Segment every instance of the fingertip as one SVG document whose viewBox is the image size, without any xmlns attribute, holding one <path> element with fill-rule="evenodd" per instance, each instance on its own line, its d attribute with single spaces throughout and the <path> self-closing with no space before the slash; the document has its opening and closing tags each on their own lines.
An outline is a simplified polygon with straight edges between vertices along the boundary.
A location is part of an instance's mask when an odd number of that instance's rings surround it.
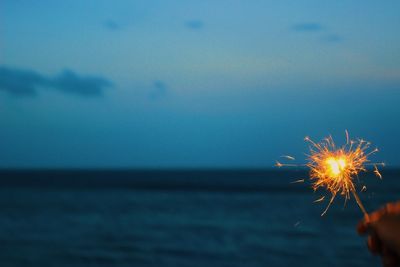
<svg viewBox="0 0 400 267">
<path fill-rule="evenodd" d="M 363 221 L 366 223 L 370 222 L 370 214 L 366 213 L 364 215 Z"/>
<path fill-rule="evenodd" d="M 385 209 L 381 209 L 381 210 L 376 211 L 370 214 L 369 214 L 368 218 L 368 222 L 371 223 L 378 221 L 382 216 L 384 213 L 385 215 Z"/>
<path fill-rule="evenodd" d="M 359 235 L 364 234 L 366 233 L 368 228 L 367 224 L 363 221 L 360 221 L 357 226 L 357 231 Z"/>
</svg>

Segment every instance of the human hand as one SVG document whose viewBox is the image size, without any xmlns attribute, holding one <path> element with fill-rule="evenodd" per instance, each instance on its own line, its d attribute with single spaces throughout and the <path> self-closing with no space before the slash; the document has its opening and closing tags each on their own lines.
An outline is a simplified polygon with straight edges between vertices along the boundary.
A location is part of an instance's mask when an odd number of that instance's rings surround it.
<svg viewBox="0 0 400 267">
<path fill-rule="evenodd" d="M 400 202 L 388 204 L 379 210 L 374 212 L 367 216 L 358 224 L 357 229 L 360 234 L 368 234 L 368 247 L 371 252 L 375 254 L 380 254 L 382 258 L 382 262 L 385 267 L 400 266 Z"/>
</svg>

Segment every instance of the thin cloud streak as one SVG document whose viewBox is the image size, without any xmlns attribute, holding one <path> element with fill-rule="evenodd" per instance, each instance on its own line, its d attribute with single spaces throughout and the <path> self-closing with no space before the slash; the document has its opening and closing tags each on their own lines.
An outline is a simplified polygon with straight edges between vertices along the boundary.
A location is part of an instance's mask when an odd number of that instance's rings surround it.
<svg viewBox="0 0 400 267">
<path fill-rule="evenodd" d="M 323 27 L 318 23 L 311 22 L 309 23 L 302 23 L 296 24 L 291 27 L 292 30 L 296 32 L 318 32 L 323 30 Z"/>
</svg>

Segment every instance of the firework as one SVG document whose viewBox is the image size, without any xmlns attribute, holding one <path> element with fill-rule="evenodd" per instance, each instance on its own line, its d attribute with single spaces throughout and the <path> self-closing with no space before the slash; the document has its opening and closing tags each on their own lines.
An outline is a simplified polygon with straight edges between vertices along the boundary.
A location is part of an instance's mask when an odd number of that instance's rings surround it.
<svg viewBox="0 0 400 267">
<path fill-rule="evenodd" d="M 304 140 L 310 144 L 310 152 L 307 159 L 307 163 L 301 165 L 309 168 L 309 174 L 313 190 L 315 191 L 320 188 L 325 188 L 331 195 L 329 202 L 321 216 L 325 214 L 337 195 L 342 195 L 346 202 L 353 195 L 362 212 L 368 217 L 368 215 L 357 193 L 355 185 L 355 180 L 361 172 L 367 172 L 367 165 L 372 165 L 374 169 L 374 173 L 377 177 L 382 178 L 382 176 L 378 169 L 378 165 L 383 165 L 383 163 L 372 163 L 369 159 L 370 155 L 376 153 L 379 149 L 370 149 L 370 143 L 362 139 L 355 140 L 350 140 L 347 130 L 346 132 L 346 142 L 344 145 L 337 147 L 332 137 L 330 136 L 317 143 L 306 137 Z M 283 164 L 277 161 L 276 166 L 280 167 L 285 166 L 301 166 L 297 164 Z M 289 156 L 282 156 L 287 159 L 294 160 L 294 158 Z M 324 196 L 314 202 L 320 202 L 324 200 Z"/>
</svg>

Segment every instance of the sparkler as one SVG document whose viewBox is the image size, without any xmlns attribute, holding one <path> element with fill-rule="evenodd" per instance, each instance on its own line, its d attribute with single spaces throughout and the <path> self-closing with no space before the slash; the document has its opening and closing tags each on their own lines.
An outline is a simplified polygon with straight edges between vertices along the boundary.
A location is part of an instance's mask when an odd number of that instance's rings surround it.
<svg viewBox="0 0 400 267">
<path fill-rule="evenodd" d="M 366 217 L 368 217 L 367 212 L 360 199 L 357 193 L 354 181 L 358 177 L 359 173 L 367 171 L 367 166 L 372 165 L 374 169 L 374 173 L 377 177 L 382 178 L 377 166 L 384 166 L 384 163 L 371 163 L 368 157 L 378 151 L 378 149 L 370 149 L 370 143 L 362 139 L 355 140 L 350 140 L 348 132 L 346 130 L 346 143 L 338 148 L 331 136 L 330 136 L 317 143 L 313 141 L 307 136 L 304 140 L 310 144 L 310 153 L 308 156 L 306 164 L 284 164 L 277 161 L 276 166 L 280 167 L 285 166 L 305 166 L 309 168 L 309 175 L 312 182 L 312 189 L 315 191 L 320 188 L 324 188 L 331 193 L 331 197 L 327 206 L 321 216 L 325 214 L 338 194 L 342 195 L 346 201 L 350 199 L 350 195 L 353 195 L 359 207 Z M 290 161 L 295 159 L 290 156 L 282 156 Z M 313 202 L 320 202 L 324 200 L 324 196 Z M 301 182 L 305 179 L 301 179 L 294 182 Z"/>
</svg>

